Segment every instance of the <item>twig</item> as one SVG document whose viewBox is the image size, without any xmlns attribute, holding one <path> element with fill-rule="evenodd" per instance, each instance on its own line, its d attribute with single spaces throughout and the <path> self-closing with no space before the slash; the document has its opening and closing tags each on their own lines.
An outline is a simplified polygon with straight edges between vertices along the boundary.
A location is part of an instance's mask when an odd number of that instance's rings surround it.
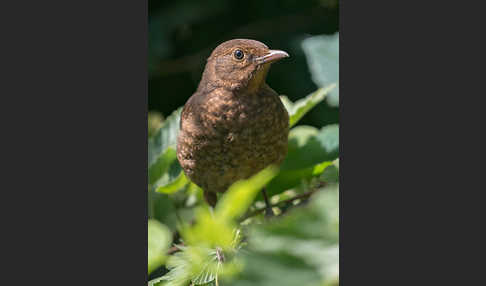
<svg viewBox="0 0 486 286">
<path fill-rule="evenodd" d="M 167 251 L 167 255 L 171 255 L 181 250 L 177 247 L 175 246 L 172 247 L 168 249 L 170 250 Z"/>
<path fill-rule="evenodd" d="M 267 189 L 263 188 L 262 192 L 263 198 L 264 196 L 266 214 L 264 215 L 268 218 L 276 216 L 275 215 L 272 209 L 272 206 L 269 200 L 267 195 L 266 190 Z"/>
<path fill-rule="evenodd" d="M 281 201 L 277 203 L 271 205 L 272 208 L 284 204 L 290 203 L 296 200 L 310 197 L 313 193 L 317 191 L 318 190 L 311 190 L 311 191 L 301 194 L 289 199 Z M 266 210 L 266 206 L 265 208 L 254 210 L 256 211 L 251 212 L 242 218 L 240 221 L 243 221 L 250 217 L 257 215 L 262 212 Z"/>
</svg>

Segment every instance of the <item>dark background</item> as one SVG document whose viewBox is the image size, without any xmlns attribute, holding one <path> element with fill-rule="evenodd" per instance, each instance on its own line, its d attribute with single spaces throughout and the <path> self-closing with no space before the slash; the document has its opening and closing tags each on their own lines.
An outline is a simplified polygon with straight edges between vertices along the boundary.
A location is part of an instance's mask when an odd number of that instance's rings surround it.
<svg viewBox="0 0 486 286">
<path fill-rule="evenodd" d="M 225 41 L 236 38 L 249 38 L 261 41 L 271 48 L 286 50 L 292 57 L 273 65 L 266 82 L 276 91 L 289 97 L 292 101 L 304 97 L 318 88 L 311 78 L 305 55 L 301 48 L 302 40 L 311 36 L 325 34 L 333 34 L 338 31 L 339 21 L 338 0 L 307 0 L 303 1 L 287 0 L 283 1 L 275 0 L 263 1 L 259 0 L 239 1 L 213 0 L 206 1 L 192 0 L 170 1 L 152 0 L 147 3 L 149 8 L 148 61 L 148 95 L 149 111 L 159 111 L 166 117 L 174 110 L 183 105 L 197 88 L 207 58 L 215 47 Z M 326 103 L 321 103 L 304 117 L 300 124 L 312 125 L 319 128 L 330 123 L 338 123 L 338 108 L 329 107 Z"/>
</svg>

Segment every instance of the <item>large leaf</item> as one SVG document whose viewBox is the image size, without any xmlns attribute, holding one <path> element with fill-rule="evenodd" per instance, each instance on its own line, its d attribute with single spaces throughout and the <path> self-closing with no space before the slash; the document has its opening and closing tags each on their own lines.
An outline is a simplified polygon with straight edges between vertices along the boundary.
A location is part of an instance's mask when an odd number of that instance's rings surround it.
<svg viewBox="0 0 486 286">
<path fill-rule="evenodd" d="M 148 272 L 149 274 L 155 269 L 163 264 L 167 258 L 166 254 L 172 240 L 170 230 L 164 225 L 155 220 L 149 220 L 148 223 Z"/>
<path fill-rule="evenodd" d="M 243 214 L 249 207 L 259 192 L 277 173 L 278 169 L 273 166 L 270 166 L 246 180 L 238 181 L 231 186 L 219 202 L 216 208 L 216 216 L 220 216 L 232 220 L 237 218 Z"/>
<path fill-rule="evenodd" d="M 268 184 L 267 189 L 269 195 L 273 195 L 299 185 L 304 180 L 321 175 L 332 163 L 338 156 L 339 150 L 339 125 L 329 125 L 320 130 L 311 126 L 298 126 L 292 129 L 289 134 L 289 144 L 287 156 L 280 168 L 280 173 Z"/>
<path fill-rule="evenodd" d="M 168 194 L 172 194 L 179 190 L 189 183 L 189 181 L 186 177 L 178 161 L 174 159 L 171 164 L 161 176 L 154 184 L 156 189 L 156 192 Z"/>
<path fill-rule="evenodd" d="M 285 96 L 280 97 L 282 102 L 287 110 L 289 117 L 289 123 L 290 127 L 294 126 L 303 116 L 319 103 L 323 101 L 327 94 L 335 88 L 337 84 L 333 83 L 324 88 L 321 88 L 310 94 L 304 98 L 300 99 L 293 103 Z"/>
<path fill-rule="evenodd" d="M 180 116 L 182 109 L 182 107 L 175 111 L 163 122 L 161 127 L 157 131 L 148 141 L 148 164 L 150 168 L 157 160 L 166 150 L 168 147 L 172 147 L 175 149 L 179 128 L 180 120 Z"/>
<path fill-rule="evenodd" d="M 182 108 L 180 108 L 175 111 L 166 119 L 158 130 L 148 141 L 148 156 L 149 178 L 149 183 L 152 184 L 162 176 L 176 158 L 175 154 L 177 137 L 179 130 L 180 115 Z"/>
<path fill-rule="evenodd" d="M 181 170 L 179 170 L 178 175 L 167 183 L 161 185 L 157 187 L 156 192 L 168 194 L 171 194 L 176 192 L 181 189 L 185 186 L 190 182 L 185 175 Z"/>
<path fill-rule="evenodd" d="M 160 181 L 161 177 L 166 174 L 170 167 L 174 165 L 177 162 L 176 157 L 176 149 L 171 146 L 166 148 L 164 152 L 160 155 L 151 167 L 149 167 L 149 175 L 148 173 L 149 180 L 149 184 L 154 184 L 158 181 Z M 166 178 L 166 182 L 167 184 L 171 178 Z"/>
<path fill-rule="evenodd" d="M 339 147 L 339 124 L 325 126 L 320 130 L 311 126 L 299 126 L 292 129 L 289 134 L 289 143 L 287 156 L 281 166 L 281 170 L 292 170 L 304 168 L 326 161 L 332 161 L 338 157 Z"/>
<path fill-rule="evenodd" d="M 149 200 L 148 202 L 149 206 L 149 218 L 155 219 L 166 225 L 168 227 L 173 231 L 177 230 L 176 229 L 177 223 L 177 216 L 175 206 L 173 200 L 166 194 L 157 193 L 154 191 L 154 187 L 151 187 L 148 192 Z"/>
<path fill-rule="evenodd" d="M 339 158 L 332 162 L 332 164 L 327 168 L 326 168 L 320 177 L 321 180 L 325 182 L 332 183 L 339 183 Z"/>
<path fill-rule="evenodd" d="M 313 81 L 319 86 L 322 87 L 326 86 L 332 83 L 339 83 L 339 34 L 337 33 L 331 36 L 323 35 L 307 38 L 302 43 L 302 47 L 306 55 Z M 335 107 L 339 106 L 339 85 L 336 89 L 332 90 L 327 99 L 328 105 Z"/>
<path fill-rule="evenodd" d="M 171 194 L 181 189 L 189 182 L 181 168 L 176 158 L 176 150 L 177 136 L 179 131 L 180 117 L 182 108 L 179 108 L 170 115 L 164 122 L 162 126 L 149 141 L 149 184 L 154 184 L 157 192 Z"/>
<path fill-rule="evenodd" d="M 332 161 L 326 161 L 319 164 L 306 168 L 294 170 L 283 170 L 271 181 L 267 187 L 267 194 L 271 196 L 280 193 L 284 191 L 295 187 L 301 184 L 304 180 L 308 180 L 314 177 L 316 177 L 324 173 L 332 166 Z M 259 199 L 263 199 L 262 195 Z"/>
</svg>

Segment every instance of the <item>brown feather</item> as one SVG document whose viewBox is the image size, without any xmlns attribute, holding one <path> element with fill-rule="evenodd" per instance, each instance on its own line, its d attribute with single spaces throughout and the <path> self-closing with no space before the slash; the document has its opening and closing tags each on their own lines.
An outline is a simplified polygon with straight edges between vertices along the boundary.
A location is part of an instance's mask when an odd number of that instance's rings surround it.
<svg viewBox="0 0 486 286">
<path fill-rule="evenodd" d="M 209 58 L 198 89 L 184 106 L 181 116 L 180 131 L 177 144 L 177 157 L 186 175 L 206 192 L 214 193 L 223 192 L 235 181 L 248 178 L 271 164 L 280 164 L 286 156 L 289 127 L 288 115 L 276 92 L 264 82 L 271 64 L 258 64 L 253 60 L 269 52 L 268 46 L 253 40 L 238 39 L 223 43 L 215 49 Z M 234 59 L 233 54 L 235 49 L 241 49 L 245 54 L 245 58 L 241 60 Z"/>
</svg>

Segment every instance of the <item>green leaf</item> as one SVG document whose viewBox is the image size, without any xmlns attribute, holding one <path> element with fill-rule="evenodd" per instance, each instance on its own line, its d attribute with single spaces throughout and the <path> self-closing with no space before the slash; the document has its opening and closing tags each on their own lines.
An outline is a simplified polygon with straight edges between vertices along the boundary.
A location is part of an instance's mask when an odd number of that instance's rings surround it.
<svg viewBox="0 0 486 286">
<path fill-rule="evenodd" d="M 216 207 L 216 217 L 223 217 L 229 220 L 235 219 L 242 215 L 250 206 L 260 190 L 277 174 L 278 170 L 275 166 L 269 166 L 247 180 L 238 181 L 231 186 L 223 196 Z"/>
<path fill-rule="evenodd" d="M 198 245 L 207 248 L 211 248 L 220 247 L 226 249 L 231 248 L 233 239 L 233 230 L 235 226 L 232 222 L 225 217 L 216 215 L 207 208 L 205 207 L 197 208 L 196 214 L 197 222 L 192 226 L 184 226 L 180 231 L 184 241 L 189 245 Z"/>
<path fill-rule="evenodd" d="M 215 280 L 218 274 L 218 270 L 221 266 L 221 263 L 218 259 L 217 250 L 210 250 L 206 257 L 207 259 L 201 264 L 202 268 L 200 272 L 193 278 L 191 280 L 194 285 L 202 285 L 207 284 Z"/>
<path fill-rule="evenodd" d="M 292 129 L 289 134 L 289 143 L 287 156 L 281 166 L 280 165 L 281 170 L 293 170 L 310 167 L 326 161 L 332 161 L 338 157 L 339 149 L 339 125 L 335 124 L 326 126 L 319 130 L 311 126 L 299 126 Z"/>
<path fill-rule="evenodd" d="M 300 99 L 293 103 L 285 96 L 280 97 L 282 102 L 287 110 L 289 117 L 289 126 L 291 127 L 295 125 L 302 117 L 325 98 L 327 94 L 335 88 L 337 84 L 333 83 L 324 88 L 321 88 L 310 94 L 304 98 Z"/>
<path fill-rule="evenodd" d="M 166 254 L 172 240 L 172 236 L 170 230 L 166 226 L 155 220 L 152 219 L 148 221 L 148 272 L 149 274 L 155 269 L 163 264 L 167 258 Z"/>
<path fill-rule="evenodd" d="M 188 179 L 187 178 L 184 173 L 185 172 L 180 172 L 179 174 L 174 180 L 163 186 L 159 186 L 156 190 L 156 192 L 168 194 L 171 194 L 177 191 L 182 188 L 189 183 Z"/>
<path fill-rule="evenodd" d="M 166 194 L 156 193 L 153 188 L 149 192 L 149 211 L 150 209 L 149 217 L 157 220 L 169 227 L 172 231 L 176 231 L 177 222 L 177 218 L 176 211 L 174 203 L 170 197 Z"/>
<path fill-rule="evenodd" d="M 305 180 L 321 175 L 332 164 L 332 160 L 337 158 L 339 151 L 339 125 L 328 125 L 320 130 L 311 126 L 298 126 L 292 129 L 289 134 L 289 144 L 287 157 L 281 165 L 279 174 L 268 184 L 267 191 L 269 195 L 277 194 L 299 185 Z"/>
<path fill-rule="evenodd" d="M 320 177 L 324 182 L 333 183 L 338 183 L 339 181 L 339 158 L 332 162 L 332 165 L 329 166 L 329 168 L 326 168 Z"/>
<path fill-rule="evenodd" d="M 156 192 L 168 194 L 172 194 L 183 188 L 190 182 L 185 175 L 177 161 L 174 161 L 173 164 L 167 173 L 163 175 L 163 176 L 156 184 Z"/>
<path fill-rule="evenodd" d="M 165 284 L 164 282 L 165 280 L 163 276 L 161 277 L 160 277 L 153 279 L 148 282 L 148 286 L 161 286 Z"/>
<path fill-rule="evenodd" d="M 241 180 L 233 184 L 223 195 L 216 206 L 214 213 L 207 208 L 202 207 L 197 210 L 197 221 L 194 225 L 185 227 L 181 230 L 181 234 L 184 240 L 190 245 L 201 245 L 208 248 L 220 247 L 225 250 L 234 248 L 235 226 L 235 220 L 244 213 L 245 213 L 263 186 L 264 186 L 277 174 L 278 170 L 275 166 L 269 166 L 247 180 Z"/>
<path fill-rule="evenodd" d="M 149 169 L 149 184 L 153 184 L 158 180 L 164 175 L 172 164 L 177 161 L 176 158 L 176 152 L 175 148 L 171 147 L 169 147 L 165 149 L 165 150 L 157 159 Z"/>
<path fill-rule="evenodd" d="M 177 137 L 179 130 L 180 116 L 182 109 L 182 107 L 175 111 L 166 119 L 158 130 L 148 141 L 148 163 L 150 178 L 150 183 L 155 181 L 165 172 L 164 168 L 174 160 L 176 159 L 175 154 Z M 173 150 L 168 151 L 169 146 Z"/>
<path fill-rule="evenodd" d="M 181 250 L 170 257 L 167 262 L 167 267 L 170 269 L 168 273 L 161 277 L 152 280 L 150 285 L 179 286 L 188 286 L 190 281 L 192 285 L 207 285 L 213 282 L 217 279 L 219 271 L 223 269 L 223 264 L 219 257 L 221 256 L 221 251 L 222 250 L 196 246 L 186 246 L 178 248 Z"/>
<path fill-rule="evenodd" d="M 179 108 L 170 115 L 164 122 L 160 128 L 149 140 L 149 184 L 154 184 L 157 192 L 169 194 L 173 193 L 183 188 L 188 182 L 177 160 L 176 151 L 177 136 L 179 131 L 180 117 L 182 108 Z"/>
<path fill-rule="evenodd" d="M 328 169 L 328 167 L 332 166 L 332 161 L 326 161 L 310 167 L 301 169 L 293 170 L 283 170 L 268 184 L 267 189 L 267 194 L 270 196 L 277 194 L 297 186 L 301 184 L 303 180 L 307 180 L 320 175 Z"/>
<path fill-rule="evenodd" d="M 151 280 L 152 284 L 148 285 L 167 286 L 187 286 L 190 279 L 191 274 L 190 269 L 190 261 L 186 254 L 185 248 L 183 248 L 182 251 L 176 253 L 170 256 L 167 262 L 167 266 L 170 270 L 168 273 L 161 277 Z"/>
<path fill-rule="evenodd" d="M 331 36 L 325 35 L 316 36 L 305 39 L 302 43 L 302 48 L 306 54 L 307 60 L 313 81 L 319 86 L 322 87 L 326 86 L 332 83 L 339 83 L 339 34 L 337 33 Z M 328 104 L 333 107 L 339 106 L 339 85 L 337 88 L 331 91 L 327 99 Z"/>
</svg>

